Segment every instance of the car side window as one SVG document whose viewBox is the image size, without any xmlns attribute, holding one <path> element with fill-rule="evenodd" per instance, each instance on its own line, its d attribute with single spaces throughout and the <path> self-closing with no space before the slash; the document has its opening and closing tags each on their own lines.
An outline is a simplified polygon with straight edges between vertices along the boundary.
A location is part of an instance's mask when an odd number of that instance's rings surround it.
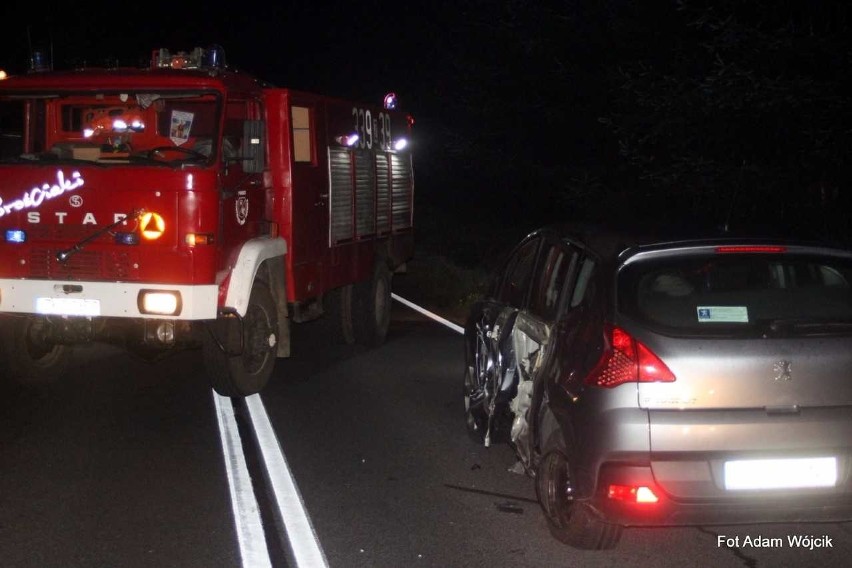
<svg viewBox="0 0 852 568">
<path fill-rule="evenodd" d="M 499 296 L 499 300 L 503 303 L 519 308 L 523 307 L 526 294 L 533 272 L 539 243 L 539 239 L 533 239 L 520 247 L 510 259 L 507 264 Z"/>
<path fill-rule="evenodd" d="M 573 308 L 581 304 L 592 287 L 592 278 L 596 262 L 591 257 L 586 257 L 582 262 L 579 274 L 571 298 L 570 306 Z"/>
<path fill-rule="evenodd" d="M 566 293 L 567 284 L 575 275 L 579 256 L 577 252 L 563 245 L 553 243 L 544 255 L 536 279 L 530 303 L 530 311 L 545 322 L 555 320 L 558 315 L 562 297 Z"/>
</svg>

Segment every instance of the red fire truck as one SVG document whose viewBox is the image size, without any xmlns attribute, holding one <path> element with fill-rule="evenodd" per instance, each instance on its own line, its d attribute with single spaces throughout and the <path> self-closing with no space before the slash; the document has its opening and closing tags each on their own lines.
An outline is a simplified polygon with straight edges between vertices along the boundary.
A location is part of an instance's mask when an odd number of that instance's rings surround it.
<svg viewBox="0 0 852 568">
<path fill-rule="evenodd" d="M 290 323 L 333 317 L 331 329 L 341 339 L 375 346 L 383 341 L 389 324 L 391 277 L 413 253 L 413 177 L 410 144 L 412 117 L 395 109 L 395 95 L 386 96 L 384 105 L 360 104 L 268 85 L 248 75 L 226 68 L 220 48 L 170 54 L 165 48 L 153 52 L 151 67 L 34 72 L 0 80 L 0 371 L 23 382 L 47 381 L 62 374 L 75 344 L 96 341 L 116 343 L 149 357 L 200 344 L 212 387 L 228 397 L 257 393 L 268 381 L 276 358 L 290 355 Z"/>
</svg>

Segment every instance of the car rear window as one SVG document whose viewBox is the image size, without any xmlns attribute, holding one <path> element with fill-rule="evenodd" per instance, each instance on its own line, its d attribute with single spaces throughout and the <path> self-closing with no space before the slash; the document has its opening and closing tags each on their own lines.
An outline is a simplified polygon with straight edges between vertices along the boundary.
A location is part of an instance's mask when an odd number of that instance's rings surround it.
<svg viewBox="0 0 852 568">
<path fill-rule="evenodd" d="M 635 261 L 626 265 L 618 276 L 618 304 L 620 312 L 661 332 L 678 335 L 818 335 L 852 334 L 852 259 L 832 256 L 788 254 L 702 254 L 673 256 Z"/>
</svg>

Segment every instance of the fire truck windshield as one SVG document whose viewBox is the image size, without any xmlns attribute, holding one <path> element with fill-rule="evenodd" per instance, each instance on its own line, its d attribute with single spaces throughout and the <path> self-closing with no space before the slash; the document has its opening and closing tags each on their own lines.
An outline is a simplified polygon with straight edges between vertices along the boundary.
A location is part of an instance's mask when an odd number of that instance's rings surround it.
<svg viewBox="0 0 852 568">
<path fill-rule="evenodd" d="M 155 93 L 151 92 L 71 93 L 66 92 L 17 95 L 7 92 L 0 96 L 0 164 L 44 162 L 83 162 L 105 166 L 122 164 L 145 167 L 180 167 L 190 165 L 200 167 L 211 165 L 218 152 L 221 105 L 219 96 L 208 92 Z"/>
</svg>

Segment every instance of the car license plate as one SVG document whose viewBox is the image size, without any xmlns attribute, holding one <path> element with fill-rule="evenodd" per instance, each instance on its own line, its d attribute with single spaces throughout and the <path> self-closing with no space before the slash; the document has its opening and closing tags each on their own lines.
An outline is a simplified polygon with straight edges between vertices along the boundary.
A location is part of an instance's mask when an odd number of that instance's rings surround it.
<svg viewBox="0 0 852 568">
<path fill-rule="evenodd" d="M 61 315 L 84 316 L 100 316 L 100 301 L 95 299 L 67 298 L 60 298 L 40 297 L 36 299 L 35 309 L 37 313 L 44 314 Z"/>
<path fill-rule="evenodd" d="M 837 461 L 835 457 L 814 458 L 742 460 L 724 462 L 724 482 L 726 490 L 745 490 L 832 487 L 837 483 Z"/>
</svg>

